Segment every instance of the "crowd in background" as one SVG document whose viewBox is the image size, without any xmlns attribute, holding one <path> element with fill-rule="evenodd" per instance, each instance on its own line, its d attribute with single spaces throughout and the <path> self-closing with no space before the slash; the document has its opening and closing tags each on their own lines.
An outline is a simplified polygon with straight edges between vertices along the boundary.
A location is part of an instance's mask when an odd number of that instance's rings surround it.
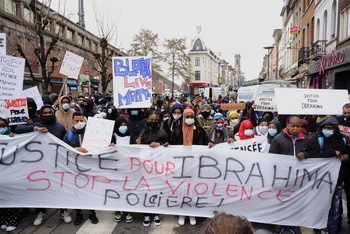
<svg viewBox="0 0 350 234">
<path fill-rule="evenodd" d="M 83 153 L 88 152 L 82 146 L 87 119 L 92 117 L 113 120 L 115 124 L 110 145 L 146 144 L 152 147 L 165 147 L 169 145 L 207 145 L 210 149 L 217 144 L 251 139 L 257 136 L 265 136 L 270 146 L 270 153 L 291 155 L 296 157 L 300 160 L 304 160 L 310 157 L 338 157 L 342 162 L 337 186 L 328 215 L 328 233 L 337 233 L 342 224 L 341 216 L 342 212 L 341 192 L 344 188 L 347 201 L 350 201 L 350 169 L 348 160 L 350 128 L 350 104 L 344 103 L 343 114 L 339 116 L 319 115 L 300 116 L 296 115 L 279 115 L 275 112 L 260 112 L 255 110 L 254 101 L 245 102 L 245 109 L 237 110 L 221 110 L 221 104 L 235 102 L 234 97 L 219 97 L 215 101 L 200 95 L 196 95 L 186 98 L 173 98 L 154 95 L 152 105 L 148 108 L 133 108 L 121 109 L 116 107 L 113 102 L 113 95 L 106 95 L 96 94 L 91 97 L 80 96 L 76 97 L 68 96 L 60 96 L 54 93 L 41 97 L 44 105 L 38 109 L 35 102 L 32 98 L 27 98 L 29 117 L 27 125 L 9 126 L 6 119 L 0 118 L 0 134 L 14 136 L 14 133 L 19 134 L 35 131 L 50 133 Z M 0 222 L 1 228 L 10 231 L 15 230 L 25 209 L 13 208 L 2 208 L 0 214 Z M 147 227 L 153 221 L 156 226 L 161 224 L 160 214 L 144 214 L 143 225 Z M 119 223 L 123 219 L 129 223 L 133 221 L 132 212 L 115 211 L 115 221 Z M 277 226 L 273 229 L 273 233 L 282 233 L 285 229 L 293 233 L 301 233 L 299 227 Z M 36 209 L 37 216 L 33 224 L 40 225 L 45 217 L 46 208 Z M 74 224 L 79 225 L 83 222 L 82 210 L 75 210 Z M 60 214 L 62 219 L 68 224 L 72 219 L 66 209 L 62 208 Z M 99 223 L 94 210 L 89 210 L 89 218 L 93 224 Z M 181 226 L 185 224 L 186 216 L 179 216 L 178 222 Z M 190 225 L 196 225 L 196 217 L 188 217 Z M 314 233 L 321 233 L 321 230 L 314 229 Z"/>
</svg>

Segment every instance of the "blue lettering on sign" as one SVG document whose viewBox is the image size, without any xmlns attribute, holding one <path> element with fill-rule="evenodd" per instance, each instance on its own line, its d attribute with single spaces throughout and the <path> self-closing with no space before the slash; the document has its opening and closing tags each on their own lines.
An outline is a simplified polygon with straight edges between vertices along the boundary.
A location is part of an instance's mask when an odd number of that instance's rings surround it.
<svg viewBox="0 0 350 234">
<path fill-rule="evenodd" d="M 146 89 L 140 88 L 142 89 L 132 90 L 128 90 L 124 97 L 122 94 L 118 93 L 118 107 L 126 105 L 130 105 L 134 102 L 143 102 L 144 100 L 148 100 L 150 97 L 150 93 L 148 89 Z"/>
<path fill-rule="evenodd" d="M 122 77 L 129 76 L 136 76 L 140 75 L 144 78 L 150 78 L 152 77 L 150 68 L 151 62 L 150 58 L 146 59 L 142 58 L 138 59 L 133 59 L 131 60 L 131 64 L 129 63 L 129 59 L 125 59 L 125 63 L 124 65 L 124 60 L 118 59 L 114 59 L 114 75 L 117 76 L 124 76 Z"/>
</svg>

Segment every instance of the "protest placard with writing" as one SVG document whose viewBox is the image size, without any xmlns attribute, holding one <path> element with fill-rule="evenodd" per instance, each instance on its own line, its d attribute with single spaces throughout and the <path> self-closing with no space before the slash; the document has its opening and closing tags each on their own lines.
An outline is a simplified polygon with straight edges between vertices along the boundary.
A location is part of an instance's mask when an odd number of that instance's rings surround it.
<svg viewBox="0 0 350 234">
<path fill-rule="evenodd" d="M 90 117 L 89 117 L 87 121 L 82 147 L 86 148 L 88 150 L 108 146 L 111 142 L 111 140 L 114 128 L 114 121 L 105 119 Z"/>
<path fill-rule="evenodd" d="M 6 52 L 6 33 L 0 33 L 0 55 L 4 55 L 8 54 Z"/>
<path fill-rule="evenodd" d="M 23 87 L 24 71 L 25 60 L 23 58 L 11 57 L 13 56 L 0 55 L 0 117 L 5 117 L 4 106 L 4 99 L 7 98 L 20 97 L 22 92 Z"/>
<path fill-rule="evenodd" d="M 114 105 L 118 108 L 149 108 L 152 103 L 152 78 L 151 59 L 148 57 L 112 57 L 113 75 L 113 81 L 114 101 Z"/>
<path fill-rule="evenodd" d="M 29 88 L 22 91 L 22 96 L 25 97 L 29 97 L 33 98 L 37 106 L 37 110 L 41 110 L 40 109 L 43 104 L 42 98 L 37 87 L 35 86 L 30 88 Z"/>
<path fill-rule="evenodd" d="M 66 51 L 59 73 L 65 75 L 70 78 L 78 79 L 81 67 L 84 60 L 84 58 L 73 53 L 69 51 Z"/>
<path fill-rule="evenodd" d="M 27 121 L 29 117 L 28 110 L 27 102 L 26 98 L 20 97 L 17 98 L 5 99 L 4 100 L 5 115 L 10 125 L 27 124 Z"/>
</svg>

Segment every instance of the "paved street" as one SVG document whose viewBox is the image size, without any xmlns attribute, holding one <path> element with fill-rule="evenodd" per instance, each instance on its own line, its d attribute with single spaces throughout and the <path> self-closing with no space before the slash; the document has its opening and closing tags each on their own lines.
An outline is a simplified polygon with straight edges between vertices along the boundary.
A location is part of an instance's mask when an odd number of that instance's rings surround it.
<svg viewBox="0 0 350 234">
<path fill-rule="evenodd" d="M 11 233 L 34 234 L 59 234 L 66 233 L 89 234 L 95 233 L 102 234 L 131 234 L 135 233 L 140 234 L 183 234 L 193 234 L 202 233 L 204 218 L 197 218 L 197 225 L 193 227 L 188 224 L 188 219 L 184 227 L 180 227 L 177 223 L 178 216 L 168 215 L 161 215 L 162 223 L 160 226 L 156 226 L 152 223 L 150 227 L 143 227 L 142 223 L 143 219 L 143 214 L 134 214 L 134 221 L 131 223 L 125 223 L 124 221 L 119 223 L 114 222 L 114 212 L 108 211 L 97 211 L 97 216 L 99 219 L 99 223 L 95 225 L 88 220 L 88 211 L 83 211 L 84 219 L 82 225 L 76 227 L 73 223 L 65 224 L 59 217 L 59 210 L 55 209 L 49 209 L 45 218 L 41 226 L 33 226 L 32 224 L 35 218 L 35 210 L 31 209 L 29 214 L 26 215 L 22 220 L 19 227 Z M 262 228 L 271 230 L 272 226 L 268 225 L 254 223 L 253 225 L 256 230 Z M 349 234 L 349 226 L 344 222 L 340 234 Z M 312 230 L 308 228 L 302 228 L 302 234 L 311 234 Z M 73 219 L 74 219 L 75 212 L 70 210 L 71 214 Z M 1 230 L 0 233 L 6 233 L 5 231 Z M 345 216 L 342 217 L 345 221 Z"/>
</svg>

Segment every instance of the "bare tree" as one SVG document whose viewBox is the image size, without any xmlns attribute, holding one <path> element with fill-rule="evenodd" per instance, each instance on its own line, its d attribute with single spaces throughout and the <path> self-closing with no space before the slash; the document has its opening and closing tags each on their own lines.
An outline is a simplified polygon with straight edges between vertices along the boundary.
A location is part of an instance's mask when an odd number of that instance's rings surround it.
<svg viewBox="0 0 350 234">
<path fill-rule="evenodd" d="M 158 51 L 159 44 L 159 40 L 158 35 L 147 29 L 141 29 L 140 32 L 133 37 L 133 41 L 130 46 L 131 46 L 131 48 L 127 53 L 131 56 L 148 56 L 152 58 L 152 69 L 163 72 L 162 71 L 161 67 L 159 64 L 163 59 L 162 53 Z"/>
<path fill-rule="evenodd" d="M 14 40 L 9 40 L 9 45 L 19 53 L 19 55 L 25 59 L 25 66 L 28 70 L 30 78 L 37 82 L 41 82 L 42 93 L 47 93 L 50 81 L 50 75 L 53 71 L 49 70 L 47 66 L 47 61 L 51 52 L 60 39 L 62 34 L 61 30 L 57 32 L 53 33 L 48 30 L 54 22 L 50 20 L 49 16 L 53 13 L 50 9 L 51 0 L 45 1 L 41 3 L 36 0 L 27 0 L 22 4 L 25 4 L 25 8 L 30 10 L 32 16 L 31 21 L 23 20 L 21 23 L 25 30 L 25 36 L 20 35 Z M 35 78 L 35 72 L 36 68 L 39 64 L 40 68 L 41 78 Z M 26 39 L 29 43 L 29 47 L 27 44 L 24 48 Z M 35 56 L 35 62 L 33 62 L 33 56 Z"/>
<path fill-rule="evenodd" d="M 187 50 L 186 43 L 186 38 L 174 38 L 172 39 L 165 39 L 164 42 L 164 46 L 166 50 L 164 54 L 164 56 L 169 67 L 169 72 L 172 76 L 172 96 L 174 96 L 174 82 L 175 76 L 180 77 L 187 83 L 189 82 L 192 74 L 191 73 L 190 64 L 191 60 L 186 51 Z"/>
</svg>

